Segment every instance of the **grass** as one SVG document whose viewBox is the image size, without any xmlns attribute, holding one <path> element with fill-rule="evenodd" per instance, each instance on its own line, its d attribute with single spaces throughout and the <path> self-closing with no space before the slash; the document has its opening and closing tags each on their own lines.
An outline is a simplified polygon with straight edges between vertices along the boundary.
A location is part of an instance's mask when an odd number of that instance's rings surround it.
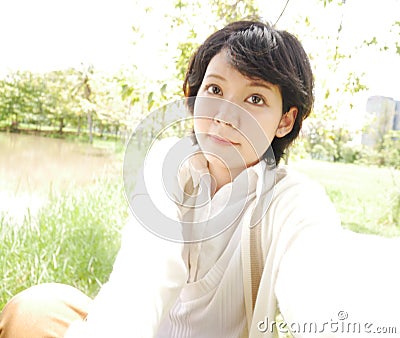
<svg viewBox="0 0 400 338">
<path fill-rule="evenodd" d="M 304 161 L 294 162 L 289 165 L 309 176 L 323 185 L 341 217 L 343 226 L 356 232 L 376 234 L 388 237 L 396 236 L 400 236 L 400 171 L 389 168 L 385 168 L 339 163 L 333 163 L 318 161 Z"/>
<path fill-rule="evenodd" d="M 103 179 L 88 188 L 77 188 L 71 193 L 65 192 L 58 196 L 51 196 L 47 205 L 43 207 L 35 217 L 26 217 L 21 225 L 16 225 L 10 218 L 3 214 L 0 218 L 0 280 L 0 310 L 11 296 L 35 284 L 47 282 L 57 282 L 69 284 L 74 286 L 91 296 L 95 295 L 110 273 L 114 259 L 119 247 L 120 237 L 119 231 L 124 223 L 127 215 L 127 209 L 120 182 L 112 181 Z"/>
</svg>

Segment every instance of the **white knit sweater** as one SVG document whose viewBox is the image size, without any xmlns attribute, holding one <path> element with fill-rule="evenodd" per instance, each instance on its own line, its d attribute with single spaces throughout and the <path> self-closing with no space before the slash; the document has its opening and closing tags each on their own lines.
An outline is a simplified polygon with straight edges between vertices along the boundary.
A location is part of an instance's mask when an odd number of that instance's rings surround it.
<svg viewBox="0 0 400 338">
<path fill-rule="evenodd" d="M 302 325 L 317 325 L 316 337 L 336 337 L 347 336 L 345 331 L 328 328 L 329 324 L 373 323 L 376 332 L 378 326 L 398 326 L 396 332 L 400 335 L 400 294 L 398 287 L 400 280 L 398 262 L 400 255 L 400 244 L 398 239 L 392 240 L 357 234 L 342 230 L 335 210 L 322 189 L 312 181 L 280 167 L 277 171 L 276 183 L 250 202 L 246 212 L 229 236 L 222 240 L 222 251 L 207 259 L 206 246 L 197 251 L 197 273 L 189 272 L 184 245 L 167 241 L 152 234 L 134 220 L 124 229 L 121 248 L 108 283 L 104 285 L 92 305 L 87 321 L 73 323 L 67 333 L 67 337 L 157 337 L 236 337 L 243 331 L 243 337 L 272 337 L 291 328 L 296 337 L 309 337 L 314 335 L 297 328 Z M 268 204 L 268 211 L 259 224 L 261 256 L 251 258 L 262 261 L 263 269 L 256 302 L 253 311 L 251 282 L 252 278 L 249 241 L 250 233 L 249 225 L 254 207 L 257 203 Z M 287 326 L 272 326 L 278 308 L 278 304 Z M 145 196 L 138 195 L 136 202 L 146 204 Z M 374 337 L 369 333 L 361 332 L 360 337 Z M 157 160 L 162 162 L 162 152 L 158 151 Z M 171 211 L 171 204 L 164 209 Z"/>
</svg>

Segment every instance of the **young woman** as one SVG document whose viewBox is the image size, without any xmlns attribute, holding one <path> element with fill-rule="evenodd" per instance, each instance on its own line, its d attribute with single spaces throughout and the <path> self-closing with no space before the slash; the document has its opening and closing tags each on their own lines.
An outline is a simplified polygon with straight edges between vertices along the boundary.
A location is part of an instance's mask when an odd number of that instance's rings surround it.
<svg viewBox="0 0 400 338">
<path fill-rule="evenodd" d="M 308 59 L 299 41 L 292 35 L 259 22 L 234 22 L 210 36 L 199 48 L 191 60 L 184 84 L 189 111 L 194 115 L 194 143 L 163 140 L 150 151 L 142 180 L 130 198 L 131 208 L 136 217 L 124 229 L 121 247 L 110 278 L 93 301 L 73 288 L 57 284 L 40 285 L 27 290 L 16 296 L 6 305 L 0 317 L 0 337 L 270 337 L 291 331 L 295 337 L 324 336 L 372 336 L 390 327 L 396 327 L 400 334 L 400 302 L 398 260 L 400 256 L 399 241 L 355 234 L 342 230 L 335 211 L 323 190 L 316 184 L 282 166 L 278 166 L 284 152 L 298 135 L 303 121 L 310 113 L 313 102 L 313 77 Z M 168 167 L 166 183 L 172 187 L 167 197 L 158 175 L 163 175 L 159 169 L 146 175 L 146 168 L 163 168 L 170 159 L 182 158 L 179 165 Z M 155 216 L 160 213 L 177 212 L 179 218 L 168 227 Z M 282 322 L 275 322 L 279 310 L 283 318 Z M 145 190 L 146 182 L 154 188 Z"/>
</svg>

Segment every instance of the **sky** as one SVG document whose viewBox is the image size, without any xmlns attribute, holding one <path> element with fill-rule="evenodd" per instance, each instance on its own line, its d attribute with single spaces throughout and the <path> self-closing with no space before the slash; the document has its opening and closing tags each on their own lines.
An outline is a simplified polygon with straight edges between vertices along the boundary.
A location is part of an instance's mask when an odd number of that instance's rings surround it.
<svg viewBox="0 0 400 338">
<path fill-rule="evenodd" d="M 166 4 L 172 1 L 153 0 L 139 1 L 142 7 L 146 4 L 156 5 L 157 9 L 155 24 L 139 13 L 137 3 L 133 0 L 0 0 L 0 75 L 10 70 L 23 69 L 34 71 L 41 71 L 78 66 L 82 63 L 93 64 L 95 68 L 111 72 L 118 70 L 123 65 L 129 65 L 135 62 L 139 67 L 146 68 L 156 77 L 159 71 L 156 49 L 162 42 L 157 40 L 159 33 Z M 314 0 L 290 0 L 286 10 L 279 22 L 278 27 L 297 32 L 296 20 L 308 13 L 314 25 L 327 34 L 337 31 L 341 16 L 343 16 L 343 28 L 340 38 L 344 49 L 372 36 L 379 36 L 381 41 L 385 39 L 391 22 L 399 20 L 400 0 L 347 0 L 344 7 L 332 6 L 334 12 L 323 11 L 321 6 L 313 6 Z M 380 95 L 393 97 L 400 100 L 400 87 L 397 82 L 400 77 L 400 56 L 378 54 L 369 50 L 368 53 L 353 56 L 349 69 L 364 73 L 370 89 L 366 95 Z M 275 22 L 287 0 L 259 0 L 261 15 L 271 22 Z M 141 26 L 147 42 L 139 54 L 133 47 L 133 34 L 131 28 L 133 24 Z M 321 47 L 317 41 L 304 41 L 306 50 L 314 51 Z"/>
<path fill-rule="evenodd" d="M 78 65 L 82 62 L 95 64 L 104 69 L 111 70 L 128 61 L 131 50 L 132 14 L 135 10 L 133 2 L 128 0 L 17 0 L 0 0 L 0 72 L 10 69 L 28 69 L 34 71 L 44 71 Z"/>
</svg>

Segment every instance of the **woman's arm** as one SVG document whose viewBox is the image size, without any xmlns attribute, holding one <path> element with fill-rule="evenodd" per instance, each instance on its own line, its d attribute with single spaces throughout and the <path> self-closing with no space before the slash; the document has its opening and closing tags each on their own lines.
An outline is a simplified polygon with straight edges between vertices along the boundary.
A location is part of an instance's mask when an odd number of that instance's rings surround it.
<svg viewBox="0 0 400 338">
<path fill-rule="evenodd" d="M 333 226 L 327 226 L 335 216 L 323 196 L 316 195 L 308 202 L 315 208 L 309 208 L 303 204 L 303 210 L 310 214 L 301 221 L 307 224 L 288 245 L 280 261 L 275 286 L 275 292 L 281 312 L 286 323 L 293 325 L 294 337 L 354 337 L 355 335 L 372 337 L 379 327 L 390 327 L 397 326 L 397 334 L 400 334 L 400 270 L 398 264 L 400 256 L 400 239 L 389 239 L 371 235 L 359 234 Z"/>
</svg>

